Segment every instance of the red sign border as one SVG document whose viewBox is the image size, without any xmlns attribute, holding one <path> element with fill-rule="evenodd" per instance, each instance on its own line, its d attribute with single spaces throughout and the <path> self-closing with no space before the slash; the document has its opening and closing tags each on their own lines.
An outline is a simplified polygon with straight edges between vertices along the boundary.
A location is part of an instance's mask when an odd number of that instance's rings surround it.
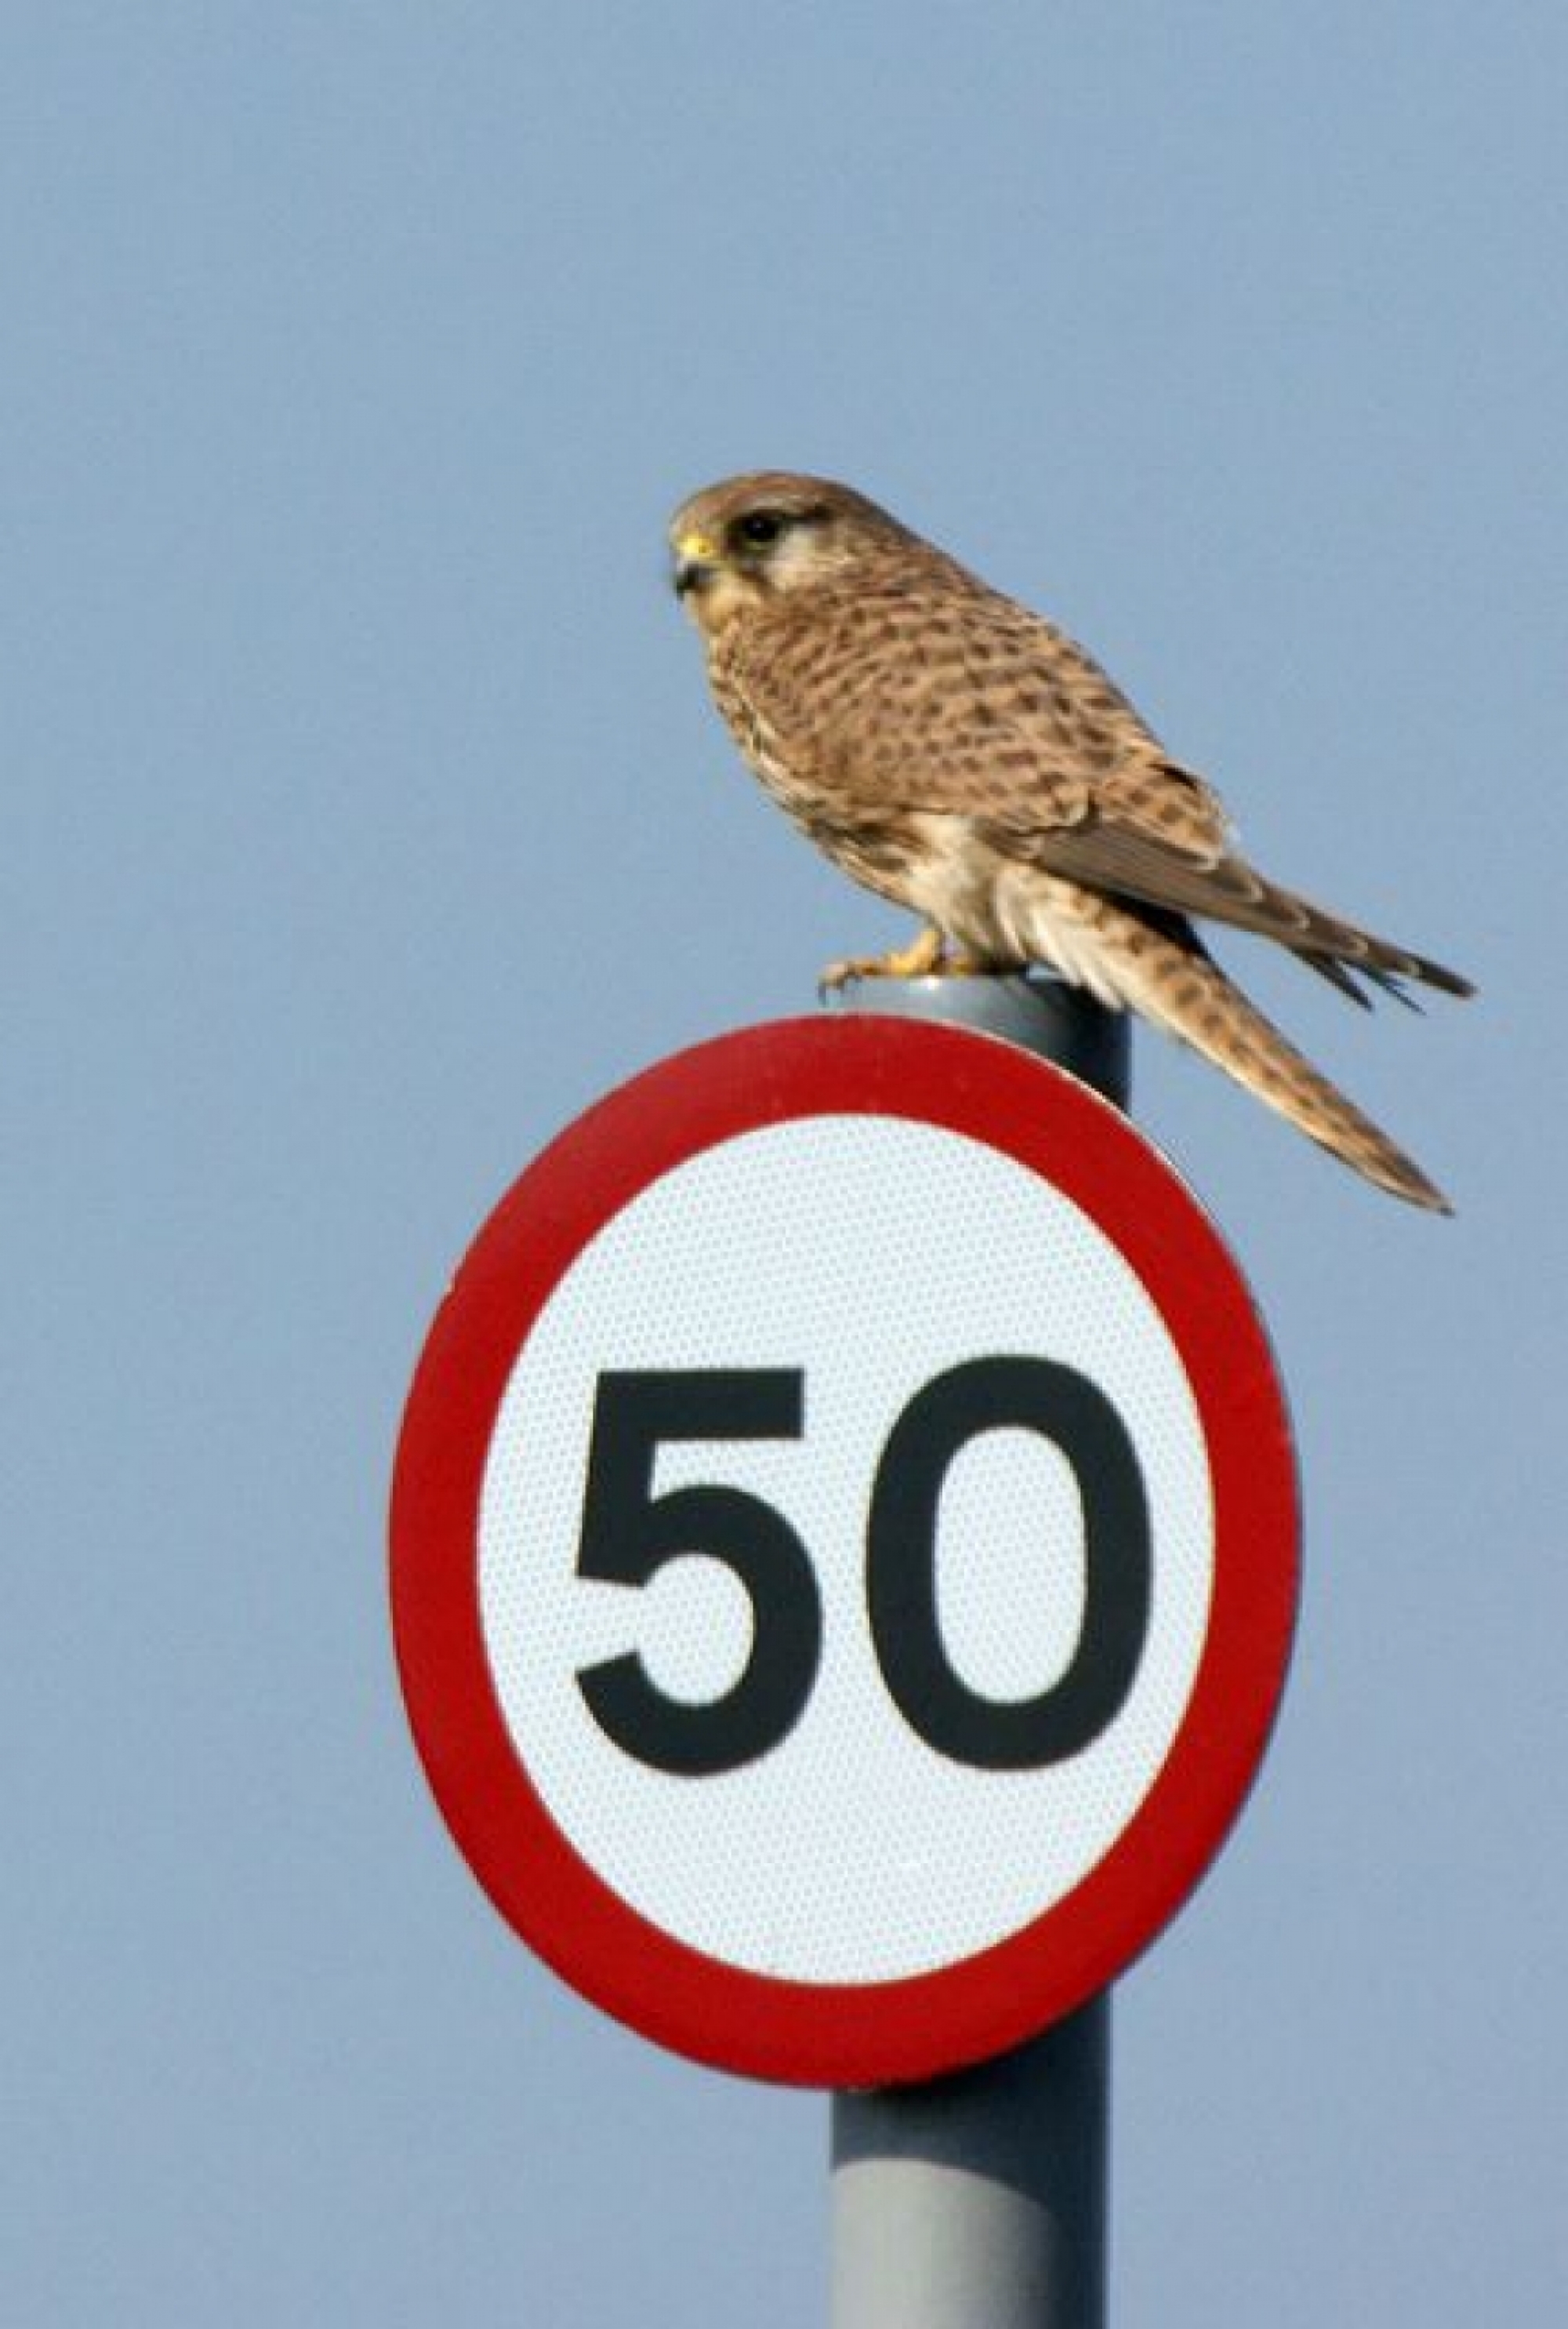
<svg viewBox="0 0 1568 2329">
<path fill-rule="evenodd" d="M 860 1013 L 767 1023 L 713 1038 L 651 1067 L 589 1108 L 529 1165 L 479 1232 L 434 1322 L 413 1381 L 397 1452 L 391 1515 L 393 1625 L 404 1699 L 430 1785 L 456 1842 L 501 1915 L 570 1985 L 651 2039 L 717 2068 L 796 2084 L 850 2088 L 924 2079 L 992 2055 L 1036 2034 L 1118 1976 L 1174 1915 L 1222 1844 L 1260 1765 L 1283 1686 L 1297 1608 L 1299 1517 L 1292 1438 L 1271 1351 L 1244 1281 L 1207 1214 L 1176 1174 L 1116 1108 L 1063 1071 L 1001 1039 L 939 1023 Z M 536 1793 L 507 1730 L 492 1681 L 477 1597 L 479 1497 L 497 1411 L 521 1350 L 560 1278 L 602 1227 L 653 1182 L 712 1146 L 767 1125 L 823 1113 L 889 1115 L 942 1127 L 987 1144 L 1062 1189 L 1122 1251 L 1159 1310 L 1188 1371 L 1208 1444 L 1215 1500 L 1215 1573 L 1207 1636 L 1181 1729 L 1141 1807 L 1094 1869 L 1034 1923 L 958 1965 L 897 1980 L 850 1985 L 799 1984 L 728 1966 L 672 1938 L 622 1900 L 577 1853 Z"/>
</svg>

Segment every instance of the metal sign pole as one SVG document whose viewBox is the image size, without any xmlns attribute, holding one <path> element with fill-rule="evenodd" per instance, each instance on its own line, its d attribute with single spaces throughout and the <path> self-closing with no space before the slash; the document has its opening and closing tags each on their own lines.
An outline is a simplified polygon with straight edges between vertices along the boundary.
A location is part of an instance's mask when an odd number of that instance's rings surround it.
<svg viewBox="0 0 1568 2329">
<path fill-rule="evenodd" d="M 1110 2005 L 1106 1992 L 1034 2041 L 1000 2058 L 925 2084 L 834 2095 L 831 2108 L 831 2329 L 1098 2329 L 1104 2324 Z M 1021 976 L 867 980 L 843 989 L 836 1006 L 930 1018 L 1005 1037 L 1075 1074 L 1122 1106 L 1129 1094 L 1126 1023 L 1066 985 Z"/>
<path fill-rule="evenodd" d="M 975 2069 L 917 2086 L 833 2096 L 831 2329 L 1101 2329 L 1104 2315 L 1109 1995 L 1103 1993 L 1035 2041 Z"/>
</svg>

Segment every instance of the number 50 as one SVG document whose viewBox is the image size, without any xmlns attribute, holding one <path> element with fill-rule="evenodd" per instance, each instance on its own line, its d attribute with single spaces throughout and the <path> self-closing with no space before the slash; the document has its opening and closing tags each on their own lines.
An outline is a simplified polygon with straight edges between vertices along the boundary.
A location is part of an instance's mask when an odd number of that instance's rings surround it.
<svg viewBox="0 0 1568 2329">
<path fill-rule="evenodd" d="M 969 1766 L 1000 1770 L 1045 1767 L 1079 1754 L 1113 1722 L 1130 1693 L 1148 1633 L 1151 1581 L 1150 1525 L 1141 1467 L 1122 1419 L 1097 1386 L 1071 1366 L 1033 1356 L 1000 1355 L 972 1359 L 939 1374 L 915 1392 L 896 1419 L 874 1470 L 866 1513 L 866 1605 L 871 1640 L 885 1685 L 908 1724 L 935 1752 Z M 665 1441 L 801 1439 L 805 1428 L 803 1369 L 604 1372 L 597 1385 L 577 1565 L 585 1579 L 641 1587 L 672 1560 L 695 1553 L 723 1562 L 751 1601 L 752 1641 L 745 1667 L 729 1690 L 703 1702 L 675 1699 L 658 1688 L 634 1651 L 582 1668 L 576 1679 L 596 1722 L 621 1749 L 659 1770 L 706 1776 L 737 1768 L 777 1747 L 803 1715 L 820 1664 L 823 1618 L 816 1574 L 803 1539 L 772 1504 L 737 1486 L 702 1483 L 652 1493 L 658 1447 Z M 1066 1671 L 1035 1697 L 999 1700 L 979 1693 L 954 1670 L 941 1636 L 936 1586 L 937 1526 L 942 1489 L 955 1456 L 980 1434 L 1001 1429 L 1027 1429 L 1056 1446 L 1073 1469 L 1083 1509 L 1083 1617 Z"/>
</svg>

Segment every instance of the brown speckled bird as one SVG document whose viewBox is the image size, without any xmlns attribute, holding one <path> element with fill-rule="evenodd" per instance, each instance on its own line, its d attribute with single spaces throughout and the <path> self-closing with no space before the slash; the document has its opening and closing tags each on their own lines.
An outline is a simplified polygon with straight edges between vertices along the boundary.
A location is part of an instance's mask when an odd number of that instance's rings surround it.
<svg viewBox="0 0 1568 2329">
<path fill-rule="evenodd" d="M 919 913 L 927 927 L 902 953 L 832 965 L 824 979 L 1046 966 L 1113 1008 L 1129 1008 L 1187 1042 L 1374 1183 L 1419 1205 L 1447 1212 L 1446 1200 L 1413 1162 L 1286 1042 L 1212 959 L 1188 917 L 1199 915 L 1276 939 L 1357 1002 L 1367 1002 L 1358 976 L 1395 995 L 1405 979 L 1465 995 L 1469 983 L 1438 964 L 1367 933 L 1265 880 L 1239 855 L 1216 792 L 1170 757 L 1091 657 L 1053 625 L 991 588 L 853 489 L 820 478 L 763 471 L 714 485 L 686 501 L 671 523 L 675 585 L 703 635 L 713 695 L 746 759 L 771 796 L 828 855 L 864 886 Z"/>
</svg>

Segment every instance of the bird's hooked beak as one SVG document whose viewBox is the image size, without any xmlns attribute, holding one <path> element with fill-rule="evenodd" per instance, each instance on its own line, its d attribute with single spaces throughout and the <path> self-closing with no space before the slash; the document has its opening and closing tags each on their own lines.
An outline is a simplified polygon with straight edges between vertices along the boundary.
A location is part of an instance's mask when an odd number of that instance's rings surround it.
<svg viewBox="0 0 1568 2329">
<path fill-rule="evenodd" d="M 677 596 L 684 599 L 689 593 L 700 592 L 718 570 L 719 552 L 710 537 L 692 530 L 679 537 L 674 546 L 672 585 Z"/>
</svg>

